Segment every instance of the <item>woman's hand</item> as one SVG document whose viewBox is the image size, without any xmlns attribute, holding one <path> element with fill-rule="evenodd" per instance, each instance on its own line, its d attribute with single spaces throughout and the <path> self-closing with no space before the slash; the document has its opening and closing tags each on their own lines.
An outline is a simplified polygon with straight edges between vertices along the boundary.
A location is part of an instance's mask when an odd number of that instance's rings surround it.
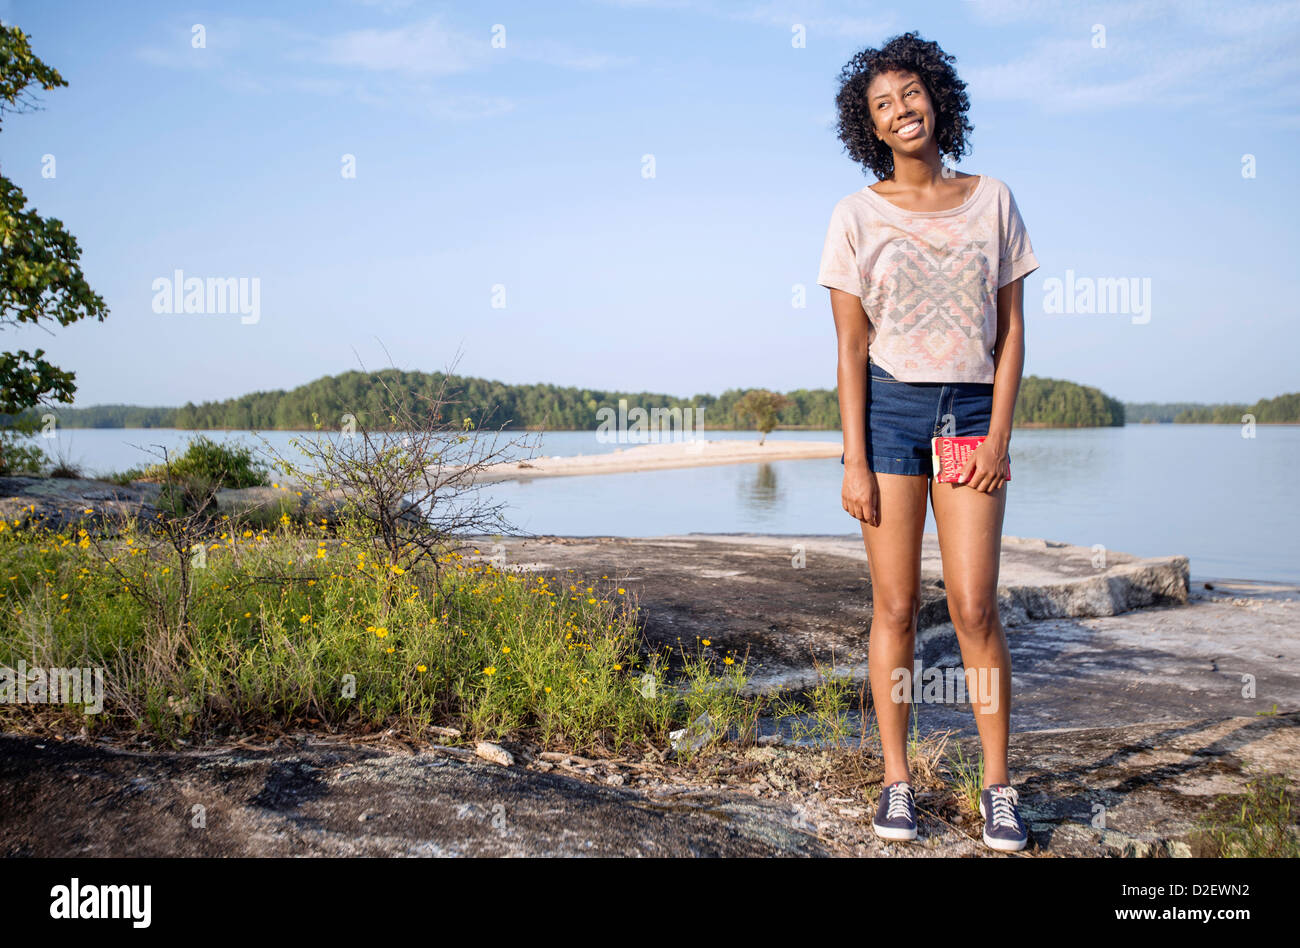
<svg viewBox="0 0 1300 948">
<path fill-rule="evenodd" d="M 842 504 L 844 509 L 857 519 L 872 526 L 879 526 L 879 492 L 875 474 L 865 463 L 846 466 L 844 476 L 842 490 Z"/>
<path fill-rule="evenodd" d="M 957 483 L 965 484 L 983 492 L 991 493 L 1001 488 L 1006 481 L 1006 476 L 1009 471 L 1008 439 L 995 436 L 988 436 L 976 448 L 968 460 Z"/>
</svg>

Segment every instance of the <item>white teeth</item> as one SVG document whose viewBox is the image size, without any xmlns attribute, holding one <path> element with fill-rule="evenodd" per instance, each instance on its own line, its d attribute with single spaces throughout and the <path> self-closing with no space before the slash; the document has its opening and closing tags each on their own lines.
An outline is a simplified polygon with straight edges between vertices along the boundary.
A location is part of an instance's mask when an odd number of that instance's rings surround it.
<svg viewBox="0 0 1300 948">
<path fill-rule="evenodd" d="M 917 121 L 905 126 L 899 130 L 899 134 L 902 135 L 908 134 L 915 130 L 919 129 L 920 125 L 920 121 Z"/>
</svg>

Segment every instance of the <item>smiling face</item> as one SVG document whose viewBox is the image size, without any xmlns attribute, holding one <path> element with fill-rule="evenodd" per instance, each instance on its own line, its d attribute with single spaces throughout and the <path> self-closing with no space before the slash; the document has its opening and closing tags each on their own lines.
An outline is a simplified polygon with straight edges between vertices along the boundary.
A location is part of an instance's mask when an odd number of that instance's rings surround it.
<svg viewBox="0 0 1300 948">
<path fill-rule="evenodd" d="M 873 78 L 868 88 L 867 97 L 873 119 L 876 135 L 896 152 L 912 155 L 918 154 L 935 136 L 935 115 L 931 100 L 925 86 L 918 75 L 912 72 L 895 71 L 880 74 Z"/>
</svg>

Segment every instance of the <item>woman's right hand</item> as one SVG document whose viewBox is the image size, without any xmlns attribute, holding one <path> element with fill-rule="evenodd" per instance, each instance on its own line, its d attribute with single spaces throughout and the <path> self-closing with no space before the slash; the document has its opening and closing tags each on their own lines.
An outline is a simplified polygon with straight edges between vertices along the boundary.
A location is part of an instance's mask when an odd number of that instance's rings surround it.
<svg viewBox="0 0 1300 948">
<path fill-rule="evenodd" d="M 872 526 L 879 526 L 879 494 L 875 473 L 864 463 L 845 467 L 842 491 L 842 507 L 857 519 Z"/>
</svg>

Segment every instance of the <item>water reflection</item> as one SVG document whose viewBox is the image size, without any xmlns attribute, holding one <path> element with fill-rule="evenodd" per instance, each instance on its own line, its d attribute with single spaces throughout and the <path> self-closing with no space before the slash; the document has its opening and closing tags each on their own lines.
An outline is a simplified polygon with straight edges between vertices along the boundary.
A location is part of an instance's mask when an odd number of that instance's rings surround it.
<svg viewBox="0 0 1300 948">
<path fill-rule="evenodd" d="M 751 513 L 760 513 L 767 510 L 774 510 L 786 503 L 785 492 L 781 489 L 776 469 L 772 463 L 764 462 L 753 466 L 751 475 L 737 481 L 739 504 L 749 509 Z"/>
</svg>

